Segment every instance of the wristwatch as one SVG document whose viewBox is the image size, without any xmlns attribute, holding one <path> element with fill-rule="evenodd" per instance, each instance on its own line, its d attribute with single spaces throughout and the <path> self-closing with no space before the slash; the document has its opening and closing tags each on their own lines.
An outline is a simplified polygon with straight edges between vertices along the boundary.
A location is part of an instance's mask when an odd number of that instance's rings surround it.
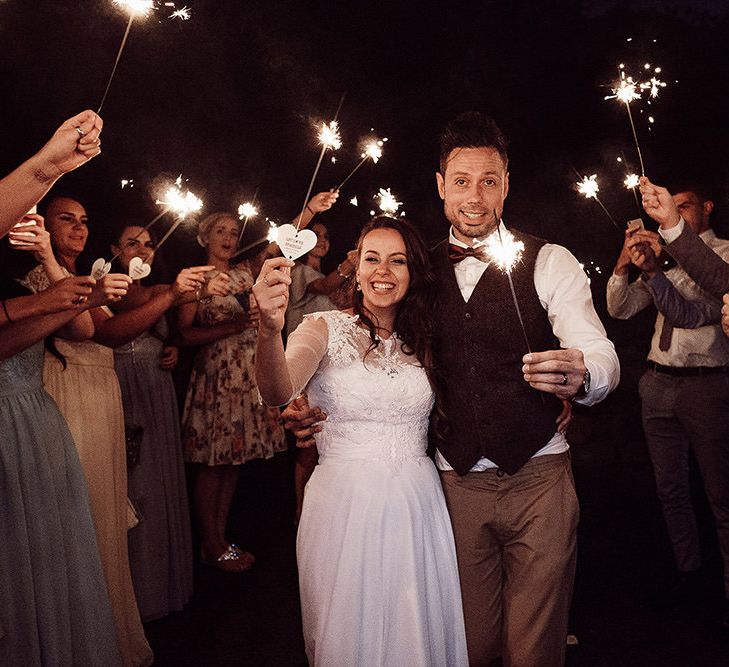
<svg viewBox="0 0 729 667">
<path fill-rule="evenodd" d="M 583 381 L 574 398 L 580 398 L 584 396 L 589 392 L 591 384 L 591 377 L 589 369 L 586 368 L 583 378 Z"/>
</svg>

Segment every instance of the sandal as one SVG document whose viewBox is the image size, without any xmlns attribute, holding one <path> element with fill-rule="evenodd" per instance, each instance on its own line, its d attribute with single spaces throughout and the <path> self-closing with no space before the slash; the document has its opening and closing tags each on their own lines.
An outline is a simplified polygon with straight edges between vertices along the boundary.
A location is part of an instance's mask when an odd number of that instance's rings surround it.
<svg viewBox="0 0 729 667">
<path fill-rule="evenodd" d="M 201 548 L 201 562 L 205 564 L 219 569 L 226 572 L 241 572 L 249 570 L 255 561 L 255 559 L 252 554 L 240 550 L 236 545 L 230 544 L 224 552 L 216 558 L 210 556 Z"/>
</svg>

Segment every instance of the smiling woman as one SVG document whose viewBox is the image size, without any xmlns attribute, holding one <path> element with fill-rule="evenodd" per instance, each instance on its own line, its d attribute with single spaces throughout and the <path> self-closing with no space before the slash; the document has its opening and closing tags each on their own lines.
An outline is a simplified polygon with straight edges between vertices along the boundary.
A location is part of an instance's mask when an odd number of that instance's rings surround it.
<svg viewBox="0 0 729 667">
<path fill-rule="evenodd" d="M 467 665 L 465 635 L 452 531 L 436 469 L 426 454 L 428 422 L 435 401 L 431 382 L 430 328 L 428 314 L 433 279 L 424 244 L 412 225 L 402 220 L 380 216 L 364 227 L 358 245 L 357 290 L 353 310 L 310 314 L 289 339 L 285 354 L 280 334 L 287 297 L 289 260 L 280 257 L 266 262 L 254 289 L 261 308 L 256 375 L 263 399 L 275 404 L 285 402 L 305 386 L 311 402 L 329 415 L 316 439 L 319 461 L 306 488 L 297 541 L 297 551 L 304 637 L 310 665 Z"/>
</svg>

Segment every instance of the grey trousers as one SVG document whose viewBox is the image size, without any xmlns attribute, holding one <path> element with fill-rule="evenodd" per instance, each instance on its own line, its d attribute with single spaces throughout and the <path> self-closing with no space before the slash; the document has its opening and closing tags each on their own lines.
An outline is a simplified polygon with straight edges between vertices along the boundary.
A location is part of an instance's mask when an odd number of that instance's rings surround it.
<svg viewBox="0 0 729 667">
<path fill-rule="evenodd" d="M 684 572 L 699 568 L 701 564 L 698 531 L 689 488 L 689 447 L 693 450 L 700 470 L 708 500 L 714 516 L 724 568 L 725 595 L 729 599 L 729 375 L 719 374 L 691 377 L 676 377 L 649 369 L 641 378 L 639 388 L 642 401 L 642 420 L 648 448 L 654 471 L 657 490 L 678 570 Z"/>
<path fill-rule="evenodd" d="M 471 667 L 486 666 L 501 655 L 504 667 L 557 667 L 564 663 L 568 616 L 573 586 L 576 557 L 576 531 L 579 518 L 579 509 L 572 476 L 569 453 L 535 457 L 513 476 L 494 470 L 466 474 L 462 477 L 451 471 L 440 473 L 454 532 L 462 593 L 469 660 Z"/>
</svg>

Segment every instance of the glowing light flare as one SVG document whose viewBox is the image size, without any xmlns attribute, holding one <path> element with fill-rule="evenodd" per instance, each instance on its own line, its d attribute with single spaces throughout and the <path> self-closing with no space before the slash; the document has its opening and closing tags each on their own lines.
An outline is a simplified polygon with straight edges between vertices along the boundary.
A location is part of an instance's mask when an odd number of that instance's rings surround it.
<svg viewBox="0 0 729 667">
<path fill-rule="evenodd" d="M 524 243 L 517 240 L 510 231 L 500 229 L 498 233 L 490 235 L 487 240 L 486 247 L 486 252 L 490 259 L 503 273 L 511 273 L 516 264 L 520 262 L 524 249 Z"/>
<path fill-rule="evenodd" d="M 624 184 L 627 189 L 635 189 L 639 184 L 639 178 L 640 178 L 637 174 L 631 173 L 627 174 L 624 180 Z"/>
<path fill-rule="evenodd" d="M 356 196 L 355 196 L 348 202 L 352 205 L 356 207 L 358 206 L 358 200 Z"/>
<path fill-rule="evenodd" d="M 177 18 L 183 21 L 188 21 L 191 17 L 191 9 L 184 5 L 182 8 L 174 11 L 169 17 L 171 19 Z"/>
<path fill-rule="evenodd" d="M 133 188 L 134 184 L 133 179 L 121 179 L 121 189 L 123 189 L 128 186 L 129 188 Z"/>
<path fill-rule="evenodd" d="M 367 158 L 371 159 L 375 164 L 382 156 L 384 143 L 387 139 L 386 138 L 382 140 L 374 139 L 366 143 L 364 150 L 361 154 L 361 158 L 365 159 Z"/>
<path fill-rule="evenodd" d="M 154 8 L 154 0 L 113 0 L 114 4 L 128 11 L 133 16 L 147 16 Z"/>
<path fill-rule="evenodd" d="M 338 150 L 342 145 L 338 122 L 334 120 L 329 123 L 322 123 L 318 135 L 318 139 L 322 146 L 326 149 Z"/>
<path fill-rule="evenodd" d="M 266 239 L 270 242 L 273 243 L 277 242 L 278 236 L 278 227 L 274 222 L 269 220 L 269 228 Z"/>
<path fill-rule="evenodd" d="M 576 184 L 577 190 L 578 192 L 587 198 L 593 198 L 597 199 L 597 194 L 599 191 L 599 186 L 596 180 L 596 174 L 589 176 L 584 176 L 583 179 Z"/>
<path fill-rule="evenodd" d="M 391 192 L 390 188 L 384 189 L 385 188 L 380 188 L 375 198 L 379 199 L 379 208 L 383 213 L 390 214 L 396 214 L 402 204 L 402 202 L 397 201 L 396 196 Z"/>
<path fill-rule="evenodd" d="M 154 202 L 160 204 L 170 211 L 175 213 L 180 219 L 184 219 L 190 214 L 199 211 L 203 206 L 203 201 L 198 197 L 188 190 L 183 192 L 176 181 L 175 185 L 168 188 L 164 195 L 164 199 Z"/>
<path fill-rule="evenodd" d="M 238 214 L 240 219 L 247 219 L 255 216 L 259 213 L 257 209 L 252 203 L 246 202 L 238 206 Z"/>
</svg>

